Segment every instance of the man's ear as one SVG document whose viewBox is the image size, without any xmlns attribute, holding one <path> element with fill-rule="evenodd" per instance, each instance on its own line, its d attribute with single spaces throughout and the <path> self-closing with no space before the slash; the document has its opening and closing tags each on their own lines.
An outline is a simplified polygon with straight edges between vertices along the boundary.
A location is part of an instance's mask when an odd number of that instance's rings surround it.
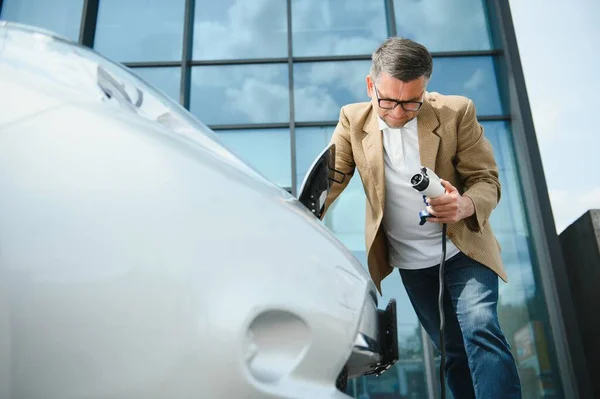
<svg viewBox="0 0 600 399">
<path fill-rule="evenodd" d="M 370 75 L 367 75 L 366 77 L 366 81 L 367 95 L 370 97 L 374 96 L 373 95 L 373 83 L 371 78 Z"/>
</svg>

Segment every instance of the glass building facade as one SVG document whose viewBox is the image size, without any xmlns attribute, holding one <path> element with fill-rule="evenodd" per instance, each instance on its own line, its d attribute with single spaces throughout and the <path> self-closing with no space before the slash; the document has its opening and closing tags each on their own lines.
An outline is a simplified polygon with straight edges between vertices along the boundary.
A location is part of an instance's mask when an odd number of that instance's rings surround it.
<svg viewBox="0 0 600 399">
<path fill-rule="evenodd" d="M 434 56 L 434 73 L 428 91 L 467 96 L 474 101 L 480 121 L 494 149 L 503 189 L 502 200 L 490 219 L 498 239 L 510 282 L 500 284 L 499 317 L 518 365 L 525 398 L 566 398 L 576 392 L 569 349 L 564 346 L 565 328 L 555 293 L 553 241 L 548 229 L 553 222 L 544 185 L 539 185 L 539 161 L 527 101 L 523 99 L 517 54 L 511 48 L 512 27 L 507 2 L 488 0 L 109 0 L 0 0 L 0 18 L 42 27 L 90 47 L 114 61 L 118 61 L 180 103 L 219 134 L 225 144 L 271 181 L 295 194 L 311 162 L 330 140 L 342 105 L 367 100 L 365 78 L 369 71 L 371 53 L 385 37 L 397 35 L 413 39 L 427 46 Z M 392 297 L 398 301 L 400 361 L 381 377 L 363 377 L 349 381 L 348 395 L 363 399 L 433 398 L 438 396 L 437 373 L 439 359 L 421 328 L 396 272 L 383 281 L 383 305 Z M 366 265 L 364 236 L 365 196 L 359 179 L 355 177 L 324 219 L 324 224 Z"/>
</svg>

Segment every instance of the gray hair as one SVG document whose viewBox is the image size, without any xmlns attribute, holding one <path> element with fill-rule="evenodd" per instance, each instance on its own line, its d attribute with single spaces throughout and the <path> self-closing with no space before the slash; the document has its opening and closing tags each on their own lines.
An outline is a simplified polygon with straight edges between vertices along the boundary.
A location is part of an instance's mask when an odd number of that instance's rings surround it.
<svg viewBox="0 0 600 399">
<path fill-rule="evenodd" d="M 370 71 L 371 78 L 376 82 L 382 71 L 391 75 L 391 76 L 404 82 L 408 82 L 423 76 L 428 80 L 431 76 L 433 67 L 432 56 L 424 46 L 409 39 L 397 37 L 390 37 L 382 43 L 372 55 L 372 63 Z"/>
</svg>

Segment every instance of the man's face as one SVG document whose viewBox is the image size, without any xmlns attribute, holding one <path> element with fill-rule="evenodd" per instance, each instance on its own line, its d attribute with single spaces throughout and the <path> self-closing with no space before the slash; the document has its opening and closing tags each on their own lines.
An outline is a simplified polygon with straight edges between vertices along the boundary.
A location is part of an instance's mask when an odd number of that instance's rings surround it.
<svg viewBox="0 0 600 399">
<path fill-rule="evenodd" d="M 394 128 L 400 128 L 418 115 L 421 106 L 416 102 L 422 102 L 427 84 L 427 80 L 424 76 L 408 82 L 404 82 L 391 76 L 387 72 L 382 72 L 379 77 L 377 82 L 373 81 L 370 76 L 366 77 L 368 94 L 371 98 L 372 103 L 380 118 L 384 120 L 389 127 Z M 395 105 L 394 101 L 413 102 Z M 380 107 L 378 99 L 379 99 L 383 107 Z M 385 109 L 385 108 L 395 107 L 392 109 Z"/>
</svg>

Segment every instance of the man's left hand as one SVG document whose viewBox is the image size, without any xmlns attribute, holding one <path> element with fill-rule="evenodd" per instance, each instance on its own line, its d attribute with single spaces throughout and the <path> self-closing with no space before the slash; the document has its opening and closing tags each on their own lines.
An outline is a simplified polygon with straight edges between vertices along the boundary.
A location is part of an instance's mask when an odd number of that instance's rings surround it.
<svg viewBox="0 0 600 399">
<path fill-rule="evenodd" d="M 475 211 L 473 201 L 468 197 L 461 196 L 457 189 L 448 182 L 442 179 L 441 182 L 446 191 L 446 193 L 434 199 L 426 198 L 429 205 L 427 208 L 432 217 L 428 218 L 428 221 L 434 223 L 446 223 L 448 224 L 457 222 L 474 214 Z"/>
</svg>

